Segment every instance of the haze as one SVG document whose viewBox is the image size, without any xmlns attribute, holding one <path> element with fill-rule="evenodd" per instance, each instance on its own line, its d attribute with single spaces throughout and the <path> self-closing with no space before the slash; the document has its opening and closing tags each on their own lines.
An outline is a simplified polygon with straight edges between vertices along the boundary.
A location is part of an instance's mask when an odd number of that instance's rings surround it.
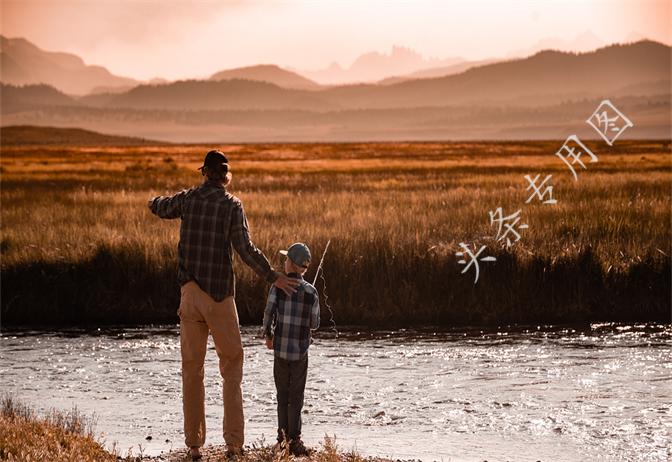
<svg viewBox="0 0 672 462">
<path fill-rule="evenodd" d="M 336 62 L 347 68 L 361 54 L 372 51 L 389 53 L 393 45 L 410 47 L 426 57 L 478 59 L 522 55 L 544 46 L 584 51 L 596 43 L 628 42 L 645 37 L 668 44 L 672 41 L 670 29 L 670 2 L 665 0 L 499 1 L 492 0 L 456 1 L 419 0 L 404 2 L 376 1 L 345 1 L 339 2 L 302 0 L 289 2 L 213 1 L 142 1 L 122 0 L 72 1 L 1 0 L 1 34 L 7 37 L 24 37 L 45 50 L 66 51 L 80 56 L 89 64 L 103 65 L 115 74 L 143 80 L 159 77 L 170 79 L 206 77 L 219 70 L 263 63 L 271 63 L 299 70 L 318 70 Z"/>
</svg>

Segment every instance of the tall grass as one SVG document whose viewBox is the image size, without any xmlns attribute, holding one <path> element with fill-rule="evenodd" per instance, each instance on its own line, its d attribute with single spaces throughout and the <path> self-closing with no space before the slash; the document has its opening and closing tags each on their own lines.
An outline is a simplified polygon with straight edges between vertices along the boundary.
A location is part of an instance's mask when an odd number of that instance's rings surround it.
<svg viewBox="0 0 672 462">
<path fill-rule="evenodd" d="M 226 147 L 235 179 L 231 191 L 243 200 L 255 242 L 278 268 L 277 251 L 295 240 L 305 241 L 319 255 L 329 238 L 333 242 L 324 264 L 328 292 L 337 323 L 374 325 L 575 322 L 598 320 L 670 320 L 672 161 L 668 142 L 622 142 L 614 149 L 598 143 L 590 146 L 601 160 L 580 173 L 577 183 L 555 153 L 557 142 L 286 145 L 247 145 Z M 175 322 L 178 297 L 175 275 L 179 221 L 161 221 L 148 212 L 145 201 L 153 195 L 171 193 L 201 181 L 196 170 L 209 146 L 79 148 L 63 146 L 2 148 L 2 321 L 13 324 Z M 242 322 L 260 321 L 267 286 L 239 262 L 237 266 L 237 299 Z M 508 214 L 522 208 L 523 221 L 530 226 L 512 249 L 503 249 L 494 239 L 487 212 L 501 206 Z M 463 274 L 455 256 L 459 242 L 487 246 L 487 253 L 497 256 L 497 263 L 482 263 L 480 280 L 474 286 L 473 273 Z M 529 195 L 524 174 L 551 174 L 558 205 L 524 204 Z"/>
<path fill-rule="evenodd" d="M 77 409 L 65 413 L 53 410 L 43 417 L 38 416 L 31 408 L 9 395 L 4 395 L 0 402 L 0 460 L 30 462 L 53 460 L 61 460 L 90 462 L 123 460 L 117 456 L 107 451 L 95 439 L 93 431 L 93 420 L 85 418 Z M 124 461 L 136 460 L 129 456 Z"/>
</svg>

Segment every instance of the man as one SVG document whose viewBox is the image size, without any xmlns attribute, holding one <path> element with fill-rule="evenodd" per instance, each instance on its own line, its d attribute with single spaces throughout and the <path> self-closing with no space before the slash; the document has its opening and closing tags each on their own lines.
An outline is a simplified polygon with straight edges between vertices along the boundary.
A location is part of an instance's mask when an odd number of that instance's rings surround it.
<svg viewBox="0 0 672 462">
<path fill-rule="evenodd" d="M 204 362 L 209 331 L 212 335 L 219 360 L 219 367 L 223 382 L 223 398 L 224 408 L 223 431 L 228 457 L 241 455 L 244 442 L 244 424 L 241 386 L 243 366 L 243 350 L 234 295 L 235 284 L 232 246 L 243 261 L 261 277 L 291 296 L 299 282 L 273 269 L 264 255 L 250 240 L 247 222 L 241 201 L 225 190 L 231 179 L 226 157 L 219 151 L 209 151 L 205 157 L 201 172 L 205 179 L 201 185 L 178 193 L 171 197 L 157 196 L 148 202 L 151 212 L 164 219 L 181 218 L 180 237 L 178 248 L 178 281 L 181 286 L 181 298 L 179 310 L 182 366 L 183 401 L 185 443 L 190 449 L 192 460 L 199 460 L 201 456 L 200 448 L 205 444 L 204 373 Z"/>
</svg>

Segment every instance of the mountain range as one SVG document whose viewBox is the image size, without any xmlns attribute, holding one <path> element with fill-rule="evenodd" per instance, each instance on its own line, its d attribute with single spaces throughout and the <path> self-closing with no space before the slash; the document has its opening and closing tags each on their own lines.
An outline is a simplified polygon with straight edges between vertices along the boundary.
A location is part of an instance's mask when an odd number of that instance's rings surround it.
<svg viewBox="0 0 672 462">
<path fill-rule="evenodd" d="M 350 67 L 344 68 L 335 62 L 325 69 L 313 71 L 296 71 L 315 81 L 331 85 L 341 84 L 345 82 L 354 83 L 370 83 L 394 76 L 404 75 L 423 70 L 440 68 L 462 63 L 466 60 L 459 58 L 438 59 L 434 58 L 426 59 L 420 54 L 409 48 L 398 46 L 394 46 L 389 54 L 374 52 L 364 54 L 357 58 Z"/>
<path fill-rule="evenodd" d="M 127 90 L 141 83 L 134 79 L 115 76 L 103 67 L 86 65 L 80 57 L 70 53 L 44 51 L 25 39 L 19 38 L 10 39 L 0 35 L 0 76 L 2 83 L 20 85 L 45 83 L 53 86 L 63 92 L 73 95 L 82 95 L 98 91 L 104 91 Z"/>
<path fill-rule="evenodd" d="M 17 86 L 2 84 L 2 108 L 3 124 L 74 126 L 111 133 L 174 141 L 228 140 L 245 141 L 272 140 L 320 140 L 476 138 L 562 136 L 562 116 L 571 121 L 570 108 L 585 108 L 607 98 L 627 101 L 635 115 L 641 115 L 636 125 L 643 136 L 669 137 L 670 121 L 671 47 L 657 42 L 640 41 L 632 44 L 608 46 L 589 53 L 572 53 L 547 50 L 528 57 L 505 61 L 461 63 L 439 68 L 450 75 L 433 76 L 432 71 L 404 76 L 396 81 L 384 80 L 377 84 L 356 84 L 325 87 L 276 66 L 259 66 L 214 74 L 207 80 L 193 80 L 153 84 L 140 84 L 129 90 L 73 97 L 46 85 Z M 283 84 L 258 81 L 249 77 L 277 80 Z"/>
<path fill-rule="evenodd" d="M 170 83 L 164 79 L 154 79 L 148 82 L 142 82 L 131 78 L 116 76 L 103 67 L 87 65 L 80 57 L 69 53 L 45 51 L 23 38 L 7 38 L 0 35 L 0 79 L 2 83 L 16 85 L 45 84 L 52 86 L 64 93 L 75 96 L 105 93 L 121 93 L 141 84 L 159 84 Z M 251 66 L 232 69 L 225 69 L 214 74 L 208 79 L 213 81 L 239 79 L 272 83 L 284 88 L 309 90 L 319 88 L 324 84 L 334 84 L 340 82 L 372 82 L 395 76 L 401 76 L 431 69 L 432 76 L 447 75 L 456 71 L 450 68 L 443 72 L 443 68 L 459 64 L 463 70 L 469 67 L 469 62 L 458 58 L 440 59 L 426 59 L 418 53 L 410 49 L 402 47 L 393 47 L 392 52 L 388 54 L 374 52 L 363 54 L 349 67 L 345 69 L 334 63 L 329 68 L 319 71 L 295 71 L 272 64 Z M 310 80 L 309 76 L 315 76 L 320 83 Z"/>
</svg>

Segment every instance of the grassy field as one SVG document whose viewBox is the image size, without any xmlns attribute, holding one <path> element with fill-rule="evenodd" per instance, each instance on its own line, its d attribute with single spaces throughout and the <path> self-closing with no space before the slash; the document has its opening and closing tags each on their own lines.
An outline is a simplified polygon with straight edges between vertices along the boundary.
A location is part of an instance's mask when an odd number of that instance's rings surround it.
<svg viewBox="0 0 672 462">
<path fill-rule="evenodd" d="M 295 241 L 305 241 L 318 256 L 329 238 L 333 241 L 325 260 L 326 291 L 337 323 L 375 326 L 546 323 L 632 320 L 671 321 L 672 159 L 669 141 L 620 141 L 612 148 L 601 142 L 587 143 L 600 160 L 579 171 L 577 183 L 564 163 L 554 155 L 562 142 L 538 142 L 240 145 L 219 147 L 228 154 L 233 174 L 232 192 L 242 199 L 251 226 L 252 238 L 277 268 L 282 265 L 276 251 Z M 16 325 L 175 322 L 179 293 L 175 278 L 179 221 L 162 221 L 149 213 L 145 202 L 156 194 L 169 194 L 202 181 L 197 169 L 210 146 L 183 145 L 106 147 L 63 145 L 11 145 L 1 148 L 2 208 L 2 323 Z M 239 261 L 237 265 L 237 300 L 242 323 L 260 323 L 267 286 Z M 501 206 L 507 215 L 522 208 L 522 239 L 508 250 L 495 240 L 488 213 Z M 496 255 L 497 262 L 480 262 L 480 280 L 474 285 L 473 268 L 464 274 L 455 254 L 461 242 L 488 247 L 482 255 Z M 527 204 L 526 175 L 551 175 L 557 205 Z"/>
</svg>

